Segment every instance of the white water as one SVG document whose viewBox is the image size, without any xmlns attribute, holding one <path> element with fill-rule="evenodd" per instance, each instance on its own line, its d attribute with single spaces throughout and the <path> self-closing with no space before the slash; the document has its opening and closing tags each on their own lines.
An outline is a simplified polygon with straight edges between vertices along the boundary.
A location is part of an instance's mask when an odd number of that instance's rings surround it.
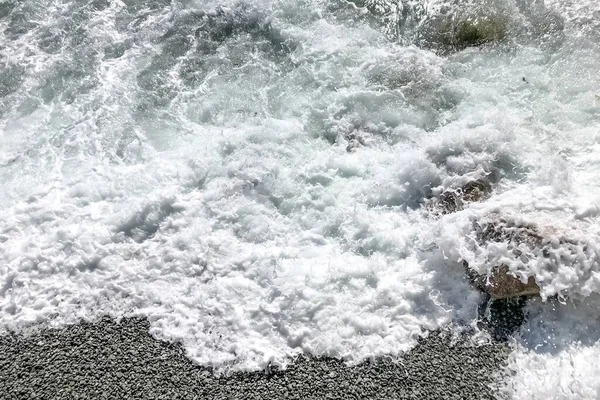
<svg viewBox="0 0 600 400">
<path fill-rule="evenodd" d="M 297 352 L 343 357 L 351 361 L 409 350 L 419 335 L 442 326 L 475 326 L 480 295 L 467 284 L 460 260 L 484 272 L 490 260 L 505 260 L 509 253 L 500 245 L 472 248 L 472 221 L 494 212 L 551 231 L 573 245 L 556 249 L 552 266 L 533 261 L 514 267 L 538 278 L 544 297 L 559 294 L 565 305 L 553 299 L 529 304 L 530 319 L 517 336 L 505 390 L 515 398 L 597 398 L 600 387 L 596 362 L 600 354 L 597 333 L 600 285 L 600 151 L 600 5 L 591 2 L 556 0 L 519 7 L 510 0 L 487 2 L 485 7 L 509 17 L 513 32 L 501 45 L 478 47 L 443 56 L 411 44 L 411 32 L 391 38 L 389 18 L 336 1 L 170 2 L 28 0 L 20 3 L 0 2 L 0 285 L 0 328 L 15 329 L 42 324 L 59 325 L 101 315 L 149 317 L 154 336 L 183 343 L 194 361 L 222 368 L 258 369 L 269 363 L 284 365 Z M 500 178 L 490 199 L 436 220 L 419 209 L 420 202 L 434 191 L 492 172 Z M 564 22 L 563 30 L 540 28 L 549 15 Z M 436 13 L 441 4 L 429 3 L 429 12 Z"/>
</svg>

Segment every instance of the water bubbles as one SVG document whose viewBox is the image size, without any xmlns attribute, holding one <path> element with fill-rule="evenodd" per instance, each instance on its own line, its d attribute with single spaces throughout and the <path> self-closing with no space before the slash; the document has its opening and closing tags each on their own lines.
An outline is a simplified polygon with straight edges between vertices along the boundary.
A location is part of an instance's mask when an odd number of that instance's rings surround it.
<svg viewBox="0 0 600 400">
<path fill-rule="evenodd" d="M 298 351 L 362 358 L 409 350 L 420 332 L 449 324 L 475 326 L 480 296 L 468 283 L 461 260 L 482 261 L 468 249 L 478 240 L 472 223 L 491 213 L 512 214 L 514 219 L 572 223 L 591 230 L 598 217 L 598 153 L 592 143 L 598 129 L 596 100 L 598 47 L 588 37 L 594 22 L 577 15 L 577 7 L 529 2 L 519 9 L 512 1 L 487 1 L 477 5 L 440 1 L 416 2 L 259 2 L 84 1 L 56 2 L 31 1 L 0 3 L 0 90 L 0 276 L 19 271 L 0 303 L 2 326 L 20 327 L 51 314 L 62 324 L 80 316 L 147 314 L 155 333 L 183 343 L 194 360 L 219 367 L 261 368 L 268 362 L 280 363 Z M 535 354 L 568 347 L 571 333 L 593 308 L 552 301 L 548 308 L 529 309 L 529 323 L 520 334 L 540 337 L 527 343 Z M 544 282 L 593 296 L 600 284 L 594 274 L 595 241 L 589 240 L 585 248 L 555 255 L 569 246 L 553 241 L 544 255 L 559 260 Z M 505 248 L 500 233 L 490 248 L 511 253 L 515 262 L 531 265 L 536 255 L 517 243 Z M 422 204 L 438 199 L 452 212 L 433 213 Z M 560 269 L 579 260 L 587 275 L 571 275 Z M 548 326 L 568 327 L 546 336 Z"/>
</svg>

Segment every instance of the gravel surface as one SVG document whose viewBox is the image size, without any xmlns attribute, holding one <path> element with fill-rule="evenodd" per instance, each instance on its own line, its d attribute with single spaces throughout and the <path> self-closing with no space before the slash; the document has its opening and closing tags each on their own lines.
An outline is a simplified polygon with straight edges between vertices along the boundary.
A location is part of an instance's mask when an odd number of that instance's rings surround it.
<svg viewBox="0 0 600 400">
<path fill-rule="evenodd" d="M 382 360 L 350 367 L 337 359 L 300 357 L 285 371 L 238 373 L 225 377 L 215 377 L 209 369 L 193 365 L 185 356 L 182 347 L 156 340 L 148 334 L 148 321 L 140 319 L 125 319 L 118 323 L 107 318 L 95 323 L 82 323 L 57 330 L 48 329 L 26 334 L 0 336 L 0 399 L 272 399 L 484 399 L 497 398 L 493 386 L 494 378 L 503 365 L 510 350 L 506 343 L 498 342 L 475 347 L 466 338 L 453 344 L 445 334 L 433 333 L 400 360 Z"/>
</svg>

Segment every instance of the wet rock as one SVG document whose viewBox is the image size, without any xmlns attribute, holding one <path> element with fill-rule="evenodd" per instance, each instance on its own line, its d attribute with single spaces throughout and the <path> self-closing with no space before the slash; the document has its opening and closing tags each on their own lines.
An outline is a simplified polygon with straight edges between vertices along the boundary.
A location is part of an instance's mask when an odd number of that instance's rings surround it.
<svg viewBox="0 0 600 400">
<path fill-rule="evenodd" d="M 478 274 L 468 267 L 468 264 L 465 263 L 468 275 L 473 286 L 479 290 L 490 295 L 491 299 L 507 299 L 539 295 L 540 289 L 533 277 L 529 276 L 525 282 L 510 272 L 509 267 L 505 265 L 492 268 L 488 276 Z"/>
<path fill-rule="evenodd" d="M 455 262 L 462 262 L 474 286 L 494 298 L 513 298 L 519 296 L 533 296 L 538 295 L 544 298 L 555 296 L 575 298 L 588 296 L 596 291 L 598 270 L 600 263 L 600 250 L 597 245 L 600 238 L 595 227 L 589 222 L 566 220 L 557 213 L 536 212 L 522 215 L 491 213 L 472 221 L 472 229 L 466 232 L 460 243 L 452 242 L 453 249 L 447 248 Z"/>
<path fill-rule="evenodd" d="M 403 0 L 398 3 L 396 14 L 397 30 L 400 41 L 411 43 L 444 55 L 454 53 L 472 47 L 507 42 L 507 41 L 525 43 L 533 40 L 536 45 L 558 45 L 562 43 L 565 22 L 562 16 L 538 0 L 520 0 L 516 2 L 503 2 L 492 0 L 480 0 L 476 2 L 466 2 L 458 0 L 430 0 L 426 2 L 415 2 Z"/>
<path fill-rule="evenodd" d="M 420 42 L 427 47 L 437 49 L 443 53 L 459 51 L 469 47 L 479 46 L 488 43 L 498 42 L 505 38 L 508 32 L 508 21 L 501 16 L 485 16 L 439 15 L 432 19 L 428 27 L 421 32 L 420 38 Z"/>
<path fill-rule="evenodd" d="M 503 299 L 539 295 L 540 289 L 533 276 L 525 276 L 529 273 L 523 270 L 529 260 L 534 258 L 536 253 L 543 252 L 543 248 L 551 241 L 544 237 L 537 227 L 518 223 L 502 218 L 498 214 L 474 223 L 475 237 L 477 242 L 485 247 L 492 242 L 506 244 L 511 256 L 523 266 L 518 276 L 515 272 L 511 272 L 509 266 L 505 264 L 492 266 L 489 270 L 487 275 L 478 274 L 464 262 L 470 281 L 474 286 L 481 291 L 490 295 L 492 299 Z"/>
<path fill-rule="evenodd" d="M 492 190 L 492 185 L 490 181 L 485 178 L 480 178 L 469 181 L 458 187 L 443 190 L 440 194 L 427 200 L 425 204 L 425 208 L 431 215 L 444 215 L 463 210 L 469 203 L 482 201 L 489 197 Z"/>
<path fill-rule="evenodd" d="M 548 228 L 544 230 L 544 233 L 535 225 L 517 221 L 513 219 L 506 218 L 496 213 L 494 213 L 473 223 L 477 241 L 481 243 L 494 242 L 506 242 L 512 244 L 513 254 L 519 257 L 524 253 L 518 247 L 522 244 L 526 245 L 526 248 L 532 250 L 542 245 L 544 241 L 544 234 L 549 234 L 554 233 L 554 229 Z"/>
<path fill-rule="evenodd" d="M 475 4 L 458 1 L 438 1 L 434 0 L 428 5 L 403 1 L 402 6 L 399 31 L 420 47 L 430 49 L 442 54 L 447 54 L 459 51 L 469 47 L 474 47 L 489 43 L 497 43 L 508 37 L 515 23 L 513 15 L 515 10 L 510 5 L 490 0 L 483 0 Z"/>
</svg>

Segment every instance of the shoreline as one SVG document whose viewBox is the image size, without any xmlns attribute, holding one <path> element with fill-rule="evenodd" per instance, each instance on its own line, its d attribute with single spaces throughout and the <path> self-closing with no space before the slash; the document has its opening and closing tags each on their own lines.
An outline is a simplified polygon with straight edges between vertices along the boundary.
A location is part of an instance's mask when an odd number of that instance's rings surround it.
<svg viewBox="0 0 600 400">
<path fill-rule="evenodd" d="M 495 386 L 511 349 L 507 342 L 498 341 L 475 346 L 467 337 L 452 341 L 449 335 L 433 331 L 415 347 L 397 360 L 383 359 L 349 366 L 339 359 L 300 356 L 285 370 L 238 372 L 218 377 L 213 375 L 210 368 L 195 365 L 186 357 L 182 346 L 154 339 L 148 332 L 149 324 L 146 320 L 137 318 L 122 319 L 119 323 L 107 317 L 93 323 L 83 322 L 58 329 L 47 328 L 24 334 L 0 335 L 0 392 L 6 400 L 27 398 L 48 399 L 329 399 L 495 399 L 503 398 Z"/>
</svg>

